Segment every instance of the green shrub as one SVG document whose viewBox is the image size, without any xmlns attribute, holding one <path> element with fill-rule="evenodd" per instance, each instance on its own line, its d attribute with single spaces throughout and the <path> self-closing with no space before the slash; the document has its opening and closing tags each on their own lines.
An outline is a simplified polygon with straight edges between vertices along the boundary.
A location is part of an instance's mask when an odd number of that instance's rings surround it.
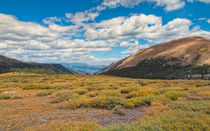
<svg viewBox="0 0 210 131">
<path fill-rule="evenodd" d="M 119 91 L 113 90 L 108 90 L 101 93 L 101 95 L 103 95 L 107 97 L 121 97 L 121 93 Z"/>
<path fill-rule="evenodd" d="M 179 109 L 184 111 L 188 111 L 199 112 L 206 114 L 210 114 L 210 101 L 208 100 L 206 101 L 175 101 L 169 104 L 169 107 L 174 110 Z"/>
<path fill-rule="evenodd" d="M 210 130 L 210 125 L 209 127 L 210 122 L 210 118 L 209 116 L 198 112 L 184 111 L 177 110 L 173 110 L 171 111 L 166 111 L 162 113 L 157 114 L 147 118 L 141 119 L 135 124 L 139 126 L 139 127 L 148 128 L 151 126 L 154 126 L 167 131 L 175 131 L 179 130 L 192 131 L 206 131 Z"/>
<path fill-rule="evenodd" d="M 104 108 L 106 104 L 106 97 L 104 96 L 100 96 L 90 99 L 89 105 L 91 106 L 89 107 L 98 108 Z"/>
<path fill-rule="evenodd" d="M 121 93 L 123 94 L 127 94 L 133 91 L 137 91 L 139 89 L 136 87 L 129 87 L 121 89 Z"/>
<path fill-rule="evenodd" d="M 42 92 L 35 94 L 40 97 L 45 96 L 51 95 L 55 92 L 57 91 L 54 90 L 49 90 Z"/>
<path fill-rule="evenodd" d="M 73 92 L 78 93 L 80 95 L 82 95 L 88 92 L 88 90 L 87 89 L 77 88 L 79 89 L 74 89 Z"/>
<path fill-rule="evenodd" d="M 160 96 L 150 95 L 146 96 L 142 98 L 143 105 L 151 105 L 152 101 L 153 101 L 160 98 Z"/>
<path fill-rule="evenodd" d="M 133 91 L 129 93 L 126 97 L 129 98 L 136 97 L 145 96 L 149 94 L 153 94 L 155 92 L 150 88 L 139 88 L 141 89 L 137 91 Z"/>
<path fill-rule="evenodd" d="M 63 120 L 51 120 L 51 121 L 43 123 L 41 123 L 38 125 L 33 125 L 28 127 L 22 130 L 25 131 L 93 131 L 93 129 L 97 129 L 101 127 L 102 126 L 98 125 L 95 123 L 87 121 L 79 121 Z"/>
<path fill-rule="evenodd" d="M 171 110 L 173 111 L 167 111 L 154 115 L 140 119 L 135 123 L 137 124 L 124 124 L 107 126 L 99 128 L 95 131 L 178 131 L 176 130 L 185 131 L 209 131 L 210 129 L 210 125 L 209 127 L 210 122 L 210 118 L 208 115 L 197 112 L 185 111 L 175 110 Z"/>
<path fill-rule="evenodd" d="M 118 97 L 106 97 L 106 105 L 105 103 L 104 108 L 109 109 L 111 109 L 117 105 L 124 105 L 124 100 L 122 98 Z"/>
<path fill-rule="evenodd" d="M 52 103 L 59 103 L 64 101 L 68 101 L 70 99 L 74 99 L 79 98 L 79 95 L 71 92 L 64 92 L 66 93 L 62 93 L 55 96 L 51 102 Z"/>
<path fill-rule="evenodd" d="M 8 95 L 0 95 L 0 100 L 6 99 L 10 99 L 10 96 Z"/>
<path fill-rule="evenodd" d="M 138 106 L 141 106 L 144 105 L 143 98 L 142 97 L 131 98 L 131 99 L 126 100 L 125 105 L 126 103 L 130 103 L 131 106 L 131 108 L 133 105 L 134 104 L 134 106 L 138 107 Z M 125 106 L 126 106 L 126 105 Z"/>
<path fill-rule="evenodd" d="M 166 131 L 162 129 L 163 128 L 152 126 L 154 125 L 147 126 L 149 127 L 140 126 L 133 124 L 121 124 L 117 125 L 112 125 L 99 128 L 98 128 L 93 131 Z"/>
<path fill-rule="evenodd" d="M 121 105 L 116 105 L 112 110 L 114 114 L 123 115 L 125 115 L 125 110 L 123 106 Z"/>
<path fill-rule="evenodd" d="M 36 74 L 56 74 L 56 72 L 50 69 L 46 69 L 34 68 L 13 68 L 8 71 L 9 72 L 17 72 L 29 74 L 33 73 Z"/>
<path fill-rule="evenodd" d="M 164 89 L 160 89 L 154 92 L 155 95 L 160 95 L 165 93 L 169 91 L 171 91 L 167 88 L 162 88 Z"/>
<path fill-rule="evenodd" d="M 46 85 L 42 85 L 36 84 L 38 85 L 33 85 L 29 84 L 31 85 L 26 85 L 22 86 L 23 91 L 24 90 L 28 90 L 41 89 L 52 89 L 56 87 L 51 87 Z"/>
<path fill-rule="evenodd" d="M 135 104 L 132 99 L 129 99 L 125 101 L 124 106 L 126 108 L 134 108 L 135 106 Z"/>
<path fill-rule="evenodd" d="M 142 86 L 143 86 L 147 85 L 142 81 L 138 80 L 138 82 L 137 83 Z"/>
<path fill-rule="evenodd" d="M 163 95 L 167 98 L 169 98 L 174 101 L 177 100 L 178 97 L 184 97 L 189 95 L 189 93 L 188 92 L 180 91 L 170 91 L 166 93 Z"/>
<path fill-rule="evenodd" d="M 97 91 L 89 91 L 91 92 L 87 92 L 86 95 L 86 96 L 91 97 L 95 97 L 100 93 Z"/>
<path fill-rule="evenodd" d="M 111 109 L 117 105 L 123 105 L 124 103 L 123 99 L 119 97 L 112 97 L 98 96 L 100 97 L 88 98 L 82 98 L 71 100 L 73 99 L 71 99 L 63 104 L 63 108 L 68 109 L 85 108 L 100 108 Z"/>
<path fill-rule="evenodd" d="M 24 97 L 20 96 L 13 96 L 12 99 L 22 99 Z"/>
</svg>

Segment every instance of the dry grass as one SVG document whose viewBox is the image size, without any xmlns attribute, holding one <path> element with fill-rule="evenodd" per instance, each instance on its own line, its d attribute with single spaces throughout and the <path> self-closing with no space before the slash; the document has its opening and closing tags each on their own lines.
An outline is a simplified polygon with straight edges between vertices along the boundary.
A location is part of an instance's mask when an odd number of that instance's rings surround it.
<svg viewBox="0 0 210 131">
<path fill-rule="evenodd" d="M 156 118 L 159 114 L 166 121 L 167 121 L 166 117 L 172 116 L 173 121 L 180 120 L 173 111 L 181 110 L 188 113 L 196 118 L 200 116 L 206 118 L 209 116 L 208 107 L 210 87 L 210 81 L 196 80 L 161 80 L 139 79 L 121 78 L 119 77 L 90 75 L 46 75 L 32 74 L 10 73 L 5 74 L 0 74 L 0 130 L 22 130 L 27 126 L 26 130 L 44 130 L 47 126 L 46 130 L 50 130 L 54 129 L 59 130 L 89 130 L 92 128 L 103 128 L 97 124 L 106 125 L 105 121 L 109 121 L 109 119 L 105 120 L 103 117 L 112 119 L 117 121 L 110 122 L 113 124 L 119 122 L 117 114 L 123 114 L 119 119 L 123 118 L 124 122 L 129 122 L 132 116 L 128 114 L 133 110 L 149 116 L 149 119 L 145 118 L 144 125 L 147 120 L 155 119 L 155 123 L 160 122 Z M 203 121 L 198 128 L 205 129 L 210 129 L 206 127 Z M 94 120 L 94 122 L 75 122 L 78 121 L 82 121 L 84 120 L 89 121 Z M 202 110 L 195 113 L 191 112 L 195 110 Z M 164 113 L 170 109 L 170 112 Z M 170 126 L 174 127 L 172 122 Z M 193 103 L 194 100 L 198 103 Z M 90 109 L 90 112 L 85 111 Z M 206 113 L 203 113 L 204 108 Z M 187 130 L 189 125 L 186 125 Z M 202 107 L 202 109 L 198 108 L 196 107 Z M 185 120 L 192 122 L 193 122 L 187 119 Z M 104 130 L 109 128 L 105 127 Z M 114 111 L 116 114 L 112 114 Z"/>
</svg>

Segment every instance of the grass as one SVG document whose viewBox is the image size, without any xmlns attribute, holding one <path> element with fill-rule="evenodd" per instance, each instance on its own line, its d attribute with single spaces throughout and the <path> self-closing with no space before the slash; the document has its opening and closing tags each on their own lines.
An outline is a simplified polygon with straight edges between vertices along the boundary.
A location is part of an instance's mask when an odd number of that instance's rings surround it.
<svg viewBox="0 0 210 131">
<path fill-rule="evenodd" d="M 195 130 L 201 130 L 205 131 L 209 130 L 210 101 L 210 81 L 198 80 L 165 80 L 135 79 L 107 76 L 89 75 L 45 74 L 14 73 L 0 74 L 0 130 L 19 130 L 25 128 L 30 131 L 36 130 L 40 131 L 44 130 L 48 131 L 53 130 L 76 130 L 117 131 L 143 131 L 158 130 L 162 131 L 171 130 L 184 130 L 188 131 Z M 120 118 L 129 117 L 129 110 L 139 111 L 144 114 L 135 124 L 118 124 L 114 122 L 108 126 L 102 123 L 104 126 L 100 125 L 103 118 L 95 113 L 89 113 L 84 110 L 99 110 L 99 112 L 112 118 L 121 114 Z M 109 114 L 104 113 L 100 110 L 104 110 L 111 113 Z M 89 117 L 94 115 L 95 120 L 91 122 L 94 119 L 89 119 Z M 7 94 L 3 93 L 8 90 Z M 80 112 L 77 114 L 74 112 Z"/>
<path fill-rule="evenodd" d="M 8 95 L 0 95 L 0 100 L 10 99 L 10 96 Z"/>
<path fill-rule="evenodd" d="M 92 131 L 93 128 L 100 128 L 100 125 L 98 125 L 93 122 L 72 122 L 63 120 L 59 121 L 54 120 L 49 123 L 37 126 L 32 126 L 25 129 L 25 131 Z"/>
<path fill-rule="evenodd" d="M 45 90 L 47 91 L 40 92 L 36 94 L 37 96 L 41 97 L 51 95 L 57 91 L 55 90 Z"/>
</svg>

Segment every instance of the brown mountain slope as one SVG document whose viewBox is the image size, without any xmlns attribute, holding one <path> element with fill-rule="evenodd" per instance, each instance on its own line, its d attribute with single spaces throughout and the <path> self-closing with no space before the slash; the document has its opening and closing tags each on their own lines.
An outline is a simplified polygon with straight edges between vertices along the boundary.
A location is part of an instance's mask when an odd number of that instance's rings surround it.
<svg viewBox="0 0 210 131">
<path fill-rule="evenodd" d="M 0 55 L 0 73 L 8 72 L 10 69 L 15 68 L 30 68 L 43 69 L 52 70 L 58 73 L 64 73 L 73 74 L 73 73 L 61 65 L 59 64 L 50 64 L 34 63 L 28 63 L 20 61 Z"/>
<path fill-rule="evenodd" d="M 153 46 L 152 47 L 140 50 L 134 54 L 124 59 L 112 64 L 105 69 L 98 72 L 98 74 L 104 74 L 129 77 L 153 78 L 182 78 L 191 77 L 194 75 L 204 75 L 201 77 L 207 77 L 209 73 L 210 57 L 210 39 L 201 37 L 186 37 L 183 38 L 172 40 L 165 43 Z"/>
</svg>

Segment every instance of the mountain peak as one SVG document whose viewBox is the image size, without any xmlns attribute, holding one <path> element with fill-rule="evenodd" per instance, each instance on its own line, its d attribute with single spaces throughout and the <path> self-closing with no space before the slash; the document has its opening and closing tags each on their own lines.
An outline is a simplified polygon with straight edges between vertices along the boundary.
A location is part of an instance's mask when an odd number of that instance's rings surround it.
<svg viewBox="0 0 210 131">
<path fill-rule="evenodd" d="M 144 77 L 148 75 L 148 74 L 161 73 L 161 72 L 157 71 L 160 70 L 164 72 L 167 72 L 168 67 L 172 66 L 175 68 L 183 68 L 207 65 L 210 65 L 210 39 L 208 38 L 201 37 L 195 36 L 191 36 L 193 37 L 187 37 L 176 39 L 160 44 L 144 49 L 142 49 L 138 51 L 132 55 L 109 66 L 107 68 L 100 72 L 100 73 L 105 74 L 115 74 L 120 76 L 137 77 Z M 167 73 L 162 73 L 164 74 L 168 77 L 168 75 L 175 73 L 171 71 Z M 148 73 L 147 75 L 143 73 L 142 72 Z M 175 76 L 175 78 L 180 78 L 180 76 L 178 77 Z M 132 74 L 132 70 L 133 72 L 135 74 Z M 155 67 L 157 70 L 154 70 Z M 149 70 L 153 70 L 154 71 L 149 71 Z M 184 77 L 182 74 L 181 76 Z M 144 69 L 144 71 L 141 70 Z M 152 74 L 151 77 L 153 77 Z M 177 73 L 178 69 L 176 72 Z"/>
</svg>

